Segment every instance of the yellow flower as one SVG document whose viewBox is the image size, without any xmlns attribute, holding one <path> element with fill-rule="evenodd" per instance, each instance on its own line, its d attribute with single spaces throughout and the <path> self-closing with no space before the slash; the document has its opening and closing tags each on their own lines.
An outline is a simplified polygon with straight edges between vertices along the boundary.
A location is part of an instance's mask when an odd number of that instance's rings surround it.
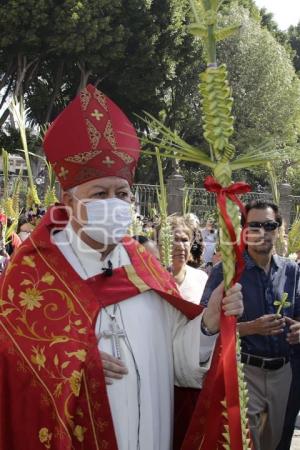
<svg viewBox="0 0 300 450">
<path fill-rule="evenodd" d="M 70 376 L 69 381 L 71 388 L 71 389 L 75 396 L 78 397 L 80 392 L 81 383 L 82 375 L 82 371 L 78 372 L 80 371 L 75 370 L 74 372 L 73 370 L 71 377 Z"/>
<path fill-rule="evenodd" d="M 54 397 L 59 398 L 61 396 L 62 392 L 62 383 L 58 383 L 60 384 L 57 384 L 54 392 Z"/>
<path fill-rule="evenodd" d="M 49 285 L 50 286 L 52 285 L 55 278 L 50 272 L 48 272 L 44 274 L 41 280 L 43 282 Z"/>
<path fill-rule="evenodd" d="M 78 333 L 81 334 L 86 334 L 87 333 L 87 329 L 86 328 L 82 328 L 78 330 Z"/>
<path fill-rule="evenodd" d="M 40 308 L 41 305 L 40 302 L 43 298 L 40 291 L 35 288 L 27 288 L 25 292 L 24 291 L 19 294 L 19 297 L 23 300 L 20 302 L 21 306 L 24 306 L 29 310 L 33 311 L 34 308 Z"/>
<path fill-rule="evenodd" d="M 40 429 L 39 434 L 39 438 L 40 442 L 44 444 L 47 449 L 50 449 L 51 445 L 52 433 L 49 433 L 49 432 L 48 428 L 44 427 Z"/>
<path fill-rule="evenodd" d="M 24 256 L 22 259 L 22 264 L 25 265 L 26 265 L 33 268 L 37 266 L 36 265 L 34 261 L 34 256 Z"/>
<path fill-rule="evenodd" d="M 31 355 L 31 361 L 38 366 L 38 370 L 42 369 L 40 368 L 45 368 L 46 357 L 44 354 L 45 347 L 39 349 L 39 347 L 33 347 L 32 349 L 34 353 L 35 354 Z"/>
<path fill-rule="evenodd" d="M 76 425 L 75 429 L 73 431 L 74 436 L 76 437 L 79 442 L 83 442 L 84 440 L 84 433 L 85 433 L 87 429 L 86 428 L 79 425 Z"/>
<path fill-rule="evenodd" d="M 83 362 L 85 361 L 87 352 L 83 349 L 79 349 L 78 351 L 74 352 L 65 352 L 67 356 L 71 357 L 74 356 L 79 360 Z"/>
</svg>

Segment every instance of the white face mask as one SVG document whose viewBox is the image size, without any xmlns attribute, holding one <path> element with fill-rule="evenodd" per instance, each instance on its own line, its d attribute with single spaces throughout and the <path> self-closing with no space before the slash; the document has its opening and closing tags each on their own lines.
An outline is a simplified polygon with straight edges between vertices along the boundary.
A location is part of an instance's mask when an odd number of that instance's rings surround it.
<svg viewBox="0 0 300 450">
<path fill-rule="evenodd" d="M 87 215 L 87 222 L 82 229 L 90 238 L 100 243 L 108 245 L 118 243 L 127 234 L 129 226 L 131 225 L 132 221 L 131 204 L 124 201 L 114 197 L 114 198 L 99 200 L 92 200 L 86 203 L 85 204 Z"/>
</svg>

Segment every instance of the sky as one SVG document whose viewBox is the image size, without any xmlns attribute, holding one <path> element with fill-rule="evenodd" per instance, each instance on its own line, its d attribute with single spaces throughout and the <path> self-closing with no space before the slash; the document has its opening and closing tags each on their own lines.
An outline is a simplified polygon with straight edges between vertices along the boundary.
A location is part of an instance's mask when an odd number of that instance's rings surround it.
<svg viewBox="0 0 300 450">
<path fill-rule="evenodd" d="M 274 19 L 277 23 L 280 29 L 285 30 L 291 25 L 297 25 L 300 20 L 300 0 L 255 0 L 255 2 L 259 8 L 265 7 L 268 11 L 274 13 Z"/>
</svg>

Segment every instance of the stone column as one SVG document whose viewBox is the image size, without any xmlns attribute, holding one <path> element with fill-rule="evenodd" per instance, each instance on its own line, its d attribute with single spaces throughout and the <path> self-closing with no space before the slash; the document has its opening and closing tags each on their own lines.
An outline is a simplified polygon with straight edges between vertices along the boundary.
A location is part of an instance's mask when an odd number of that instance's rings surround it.
<svg viewBox="0 0 300 450">
<path fill-rule="evenodd" d="M 167 191 L 168 209 L 168 214 L 176 213 L 181 214 L 183 213 L 183 203 L 184 189 L 185 181 L 183 176 L 179 172 L 175 172 L 167 179 L 167 183 L 166 187 Z"/>
<path fill-rule="evenodd" d="M 291 214 L 293 201 L 293 196 L 291 195 L 292 189 L 291 185 L 288 183 L 283 183 L 279 185 L 280 199 L 279 205 L 279 209 L 283 219 L 285 227 L 285 233 L 287 233 L 290 225 Z"/>
</svg>

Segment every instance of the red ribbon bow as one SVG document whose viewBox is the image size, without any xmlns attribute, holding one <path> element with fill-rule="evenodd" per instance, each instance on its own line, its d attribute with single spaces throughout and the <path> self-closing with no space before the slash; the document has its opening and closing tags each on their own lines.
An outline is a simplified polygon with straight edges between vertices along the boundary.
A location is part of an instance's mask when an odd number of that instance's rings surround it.
<svg viewBox="0 0 300 450">
<path fill-rule="evenodd" d="M 234 183 L 227 187 L 222 187 L 212 176 L 208 176 L 204 182 L 204 186 L 207 191 L 216 193 L 218 205 L 231 239 L 231 243 L 234 248 L 236 256 L 236 273 L 232 285 L 239 279 L 244 267 L 243 253 L 244 249 L 244 241 L 241 235 L 240 244 L 237 243 L 237 236 L 232 223 L 231 219 L 228 214 L 226 206 L 226 198 L 228 198 L 238 206 L 242 215 L 245 215 L 245 209 L 243 204 L 237 196 L 237 195 L 244 194 L 251 191 L 251 187 L 247 183 L 241 182 Z"/>
</svg>

